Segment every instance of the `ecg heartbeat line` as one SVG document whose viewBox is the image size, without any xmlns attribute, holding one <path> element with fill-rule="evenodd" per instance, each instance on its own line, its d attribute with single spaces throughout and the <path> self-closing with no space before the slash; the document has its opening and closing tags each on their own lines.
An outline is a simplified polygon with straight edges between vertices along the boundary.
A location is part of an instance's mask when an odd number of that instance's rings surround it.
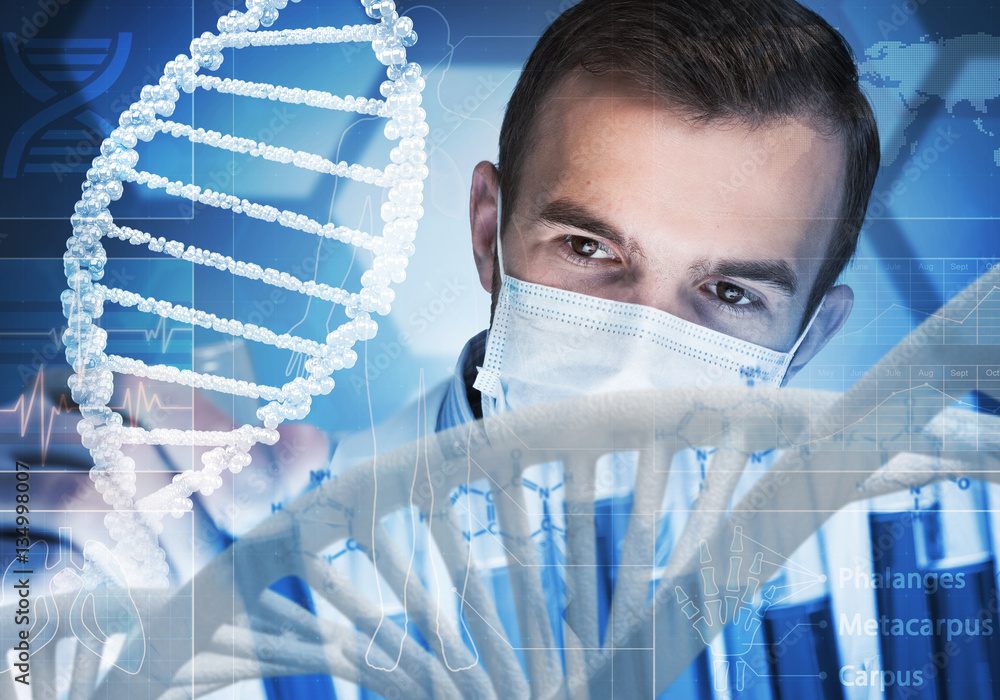
<svg viewBox="0 0 1000 700">
<path fill-rule="evenodd" d="M 193 404 L 184 406 L 170 406 L 163 403 L 156 391 L 148 391 L 145 383 L 139 382 L 133 398 L 133 390 L 131 386 L 126 389 L 122 397 L 122 403 L 118 406 L 108 405 L 114 410 L 123 413 L 131 427 L 138 427 L 140 422 L 140 416 L 152 414 L 153 410 L 190 411 L 194 410 Z"/>
<path fill-rule="evenodd" d="M 166 353 L 175 333 L 186 333 L 193 336 L 193 327 L 181 327 L 167 328 L 166 325 L 167 318 L 160 317 L 156 326 L 150 329 L 106 329 L 109 334 L 140 333 L 144 334 L 144 338 L 147 343 L 157 339 L 161 339 L 161 344 L 160 353 Z"/>
<path fill-rule="evenodd" d="M 43 467 L 51 438 L 52 428 L 56 418 L 60 415 L 78 410 L 76 406 L 71 406 L 66 394 L 60 394 L 58 403 L 54 404 L 45 400 L 45 385 L 44 368 L 36 374 L 35 380 L 29 395 L 23 394 L 8 408 L 0 408 L 0 415 L 9 414 L 16 416 L 18 420 L 20 437 L 24 438 L 27 434 L 32 414 L 38 403 L 40 452 L 42 456 L 41 462 Z"/>
<path fill-rule="evenodd" d="M 11 422 L 17 426 L 17 436 L 22 439 L 37 433 L 41 467 L 45 466 L 54 429 L 58 426 L 57 435 L 61 433 L 64 426 L 69 431 L 76 426 L 76 418 L 68 418 L 61 422 L 59 417 L 79 412 L 79 407 L 74 403 L 65 388 L 57 394 L 59 387 L 47 387 L 44 367 L 36 374 L 30 390 L 26 390 L 11 404 L 0 409 L 0 425 Z M 154 411 L 193 411 L 193 405 L 166 405 L 155 391 L 149 390 L 144 383 L 139 383 L 135 390 L 131 386 L 125 390 L 120 405 L 108 405 L 113 410 L 122 413 L 132 427 L 137 427 L 141 416 L 150 414 Z"/>
</svg>

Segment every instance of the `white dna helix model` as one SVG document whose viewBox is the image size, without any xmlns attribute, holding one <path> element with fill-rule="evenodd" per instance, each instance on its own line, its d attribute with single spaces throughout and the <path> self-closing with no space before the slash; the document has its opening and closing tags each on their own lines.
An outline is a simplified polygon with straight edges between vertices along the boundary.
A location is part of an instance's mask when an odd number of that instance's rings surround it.
<svg viewBox="0 0 1000 700">
<path fill-rule="evenodd" d="M 355 364 L 354 343 L 375 337 L 377 326 L 372 314 L 388 314 L 394 295 L 389 285 L 402 282 L 422 210 L 422 180 L 428 175 L 424 142 L 428 130 L 420 104 L 424 83 L 419 65 L 406 61 L 406 49 L 416 41 L 411 18 L 399 16 L 392 0 L 361 0 L 368 16 L 378 22 L 364 25 L 286 30 L 261 30 L 274 23 L 288 0 L 247 0 L 247 12 L 232 11 L 218 20 L 218 34 L 207 32 L 192 42 L 190 52 L 168 63 L 158 84 L 143 87 L 140 100 L 123 113 L 88 172 L 72 221 L 73 231 L 64 258 L 68 287 L 61 297 L 69 328 L 64 333 L 67 360 L 76 372 L 68 381 L 82 416 L 78 429 L 94 460 L 92 481 L 114 511 L 106 519 L 117 557 L 133 585 L 160 587 L 167 585 L 168 567 L 157 539 L 164 513 L 182 514 L 192 507 L 189 497 L 197 491 L 207 495 L 220 486 L 222 471 L 240 472 L 250 461 L 249 449 L 256 443 L 272 444 L 278 439 L 277 425 L 287 419 L 302 419 L 308 414 L 312 397 L 333 389 L 332 372 Z M 116 224 L 108 207 L 123 195 L 123 181 L 274 224 L 275 235 L 288 235 L 288 230 L 348 243 L 373 255 L 373 264 L 362 276 L 362 290 L 354 292 L 313 281 Z M 387 188 L 388 200 L 381 206 L 382 236 L 310 218 L 138 169 L 137 141 L 148 142 L 160 135 Z M 154 252 L 343 306 L 349 319 L 320 342 L 287 334 L 101 284 L 107 259 L 101 238 L 118 238 Z M 321 156 L 169 121 L 181 92 L 190 93 L 202 90 L 385 118 L 384 137 L 397 142 L 384 169 L 331 161 Z M 96 324 L 108 303 L 303 354 L 307 373 L 277 388 L 164 365 L 148 365 L 140 360 L 106 352 L 107 332 Z M 388 68 L 381 99 L 333 95 L 326 92 L 222 78 L 201 73 L 221 67 L 225 48 L 370 42 L 376 58 Z M 257 413 L 264 426 L 244 425 L 230 432 L 125 427 L 121 417 L 109 407 L 117 373 L 266 401 Z M 201 468 L 182 472 L 169 485 L 149 494 L 136 494 L 135 463 L 122 449 L 123 445 L 209 446 Z M 102 552 L 94 547 L 91 559 Z"/>
<path fill-rule="evenodd" d="M 845 393 L 789 389 L 682 389 L 602 395 L 525 409 L 422 438 L 324 482 L 249 531 L 178 591 L 133 590 L 127 604 L 140 624 L 127 624 L 114 653 L 118 659 L 142 659 L 137 668 L 118 661 L 102 676 L 87 644 L 78 644 L 68 697 L 190 698 L 261 677 L 323 672 L 358 683 L 388 698 L 530 697 L 587 699 L 657 697 L 728 623 L 748 624 L 762 609 L 761 590 L 781 564 L 834 513 L 852 502 L 949 479 L 972 478 L 999 483 L 1000 418 L 957 408 L 947 368 L 996 365 L 1000 340 L 1000 269 L 973 282 L 904 339 Z M 598 637 L 594 502 L 600 485 L 599 459 L 622 450 L 638 454 L 633 497 L 605 638 Z M 530 533 L 524 472 L 535 464 L 561 470 L 565 488 L 566 606 L 561 615 L 562 643 L 555 643 L 542 564 Z M 477 517 L 453 496 L 455 489 L 485 481 L 492 490 L 520 638 L 509 637 L 499 618 L 495 584 L 482 578 L 466 536 Z M 676 452 L 703 445 L 716 447 L 702 486 L 664 568 L 654 572 L 652 557 L 663 498 Z M 315 615 L 271 590 L 272 584 L 290 575 L 302 581 L 322 606 Z M 774 448 L 780 455 L 739 500 L 733 498 L 751 454 Z M 373 571 L 406 610 L 408 625 L 395 625 L 371 583 Z M 48 620 L 70 617 L 80 596 L 52 595 Z M 416 576 L 408 550 L 420 545 L 433 554 L 430 574 Z M 386 520 L 401 514 L 413 525 L 411 536 L 393 539 Z M 330 554 L 350 538 L 358 555 L 350 568 Z M 944 368 L 927 379 L 898 380 L 920 365 Z M 38 665 L 54 666 L 53 643 L 32 657 Z M 1000 399 L 1000 383 L 979 387 L 991 399 Z M 13 692 L 9 674 L 0 674 L 0 693 Z M 721 563 L 714 572 L 705 564 L 708 551 Z M 70 636 L 69 626 L 60 625 L 49 637 Z M 412 626 L 426 639 L 427 649 L 415 641 Z M 127 605 L 120 599 L 101 603 L 122 610 Z"/>
</svg>

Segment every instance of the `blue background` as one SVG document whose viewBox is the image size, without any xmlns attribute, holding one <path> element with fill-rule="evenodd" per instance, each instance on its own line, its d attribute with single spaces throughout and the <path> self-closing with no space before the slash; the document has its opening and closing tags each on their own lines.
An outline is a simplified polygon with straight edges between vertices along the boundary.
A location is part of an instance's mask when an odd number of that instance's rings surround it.
<svg viewBox="0 0 1000 700">
<path fill-rule="evenodd" d="M 1000 45 L 997 11 L 983 3 L 812 3 L 848 39 L 860 59 L 865 87 L 879 115 L 884 162 L 859 250 L 859 264 L 844 276 L 859 294 L 855 312 L 839 339 L 796 382 L 841 390 L 851 381 L 841 367 L 866 367 L 987 264 L 997 260 L 997 180 L 1000 158 L 997 116 Z M 14 403 L 37 368 L 61 365 L 59 292 L 65 287 L 60 259 L 83 174 L 117 117 L 187 44 L 232 7 L 228 3 L 172 0 L 147 7 L 126 2 L 44 1 L 5 3 L 0 18 L 5 38 L 0 84 L 4 144 L 0 218 L 0 405 Z M 414 21 L 420 39 L 409 55 L 425 67 L 430 177 L 425 184 L 424 217 L 406 281 L 368 350 L 367 377 L 363 357 L 352 371 L 335 373 L 338 385 L 331 396 L 317 399 L 309 420 L 330 431 L 353 430 L 369 422 L 368 395 L 375 420 L 387 415 L 416 393 L 421 369 L 428 387 L 448 375 L 464 340 L 488 325 L 488 298 L 476 279 L 468 237 L 467 200 L 472 165 L 495 157 L 498 128 L 509 92 L 536 37 L 560 10 L 560 3 L 435 2 L 399 5 Z M 316 240 L 207 208 L 128 185 L 126 197 L 111 208 L 119 223 L 311 278 L 355 289 L 369 262 L 345 246 L 326 246 L 315 269 Z M 254 162 L 159 134 L 150 145 L 140 144 L 140 168 L 339 224 L 372 231 L 381 192 L 292 167 Z M 373 119 L 199 91 L 196 101 L 183 94 L 173 120 L 380 168 L 389 150 Z M 336 317 L 327 306 L 282 293 L 272 320 L 269 291 L 152 256 L 121 242 L 108 241 L 109 255 L 128 259 L 110 267 L 105 283 L 181 303 L 197 295 L 205 310 L 245 320 L 256 311 L 267 316 L 269 328 L 322 340 Z M 384 71 L 363 46 L 331 46 L 273 50 L 249 49 L 225 59 L 219 75 L 374 97 Z M 140 355 L 148 335 L 169 362 L 191 366 L 193 348 L 220 340 L 196 335 L 169 320 L 108 312 L 109 351 Z M 275 27 L 335 25 L 366 21 L 356 2 L 341 0 L 312 8 L 290 3 Z M 297 358 L 277 358 L 251 347 L 252 367 L 235 363 L 259 381 L 279 385 L 303 370 Z"/>
<path fill-rule="evenodd" d="M 1000 16 L 990 3 L 920 0 L 907 2 L 807 2 L 842 32 L 855 50 L 880 126 L 884 159 L 856 261 L 843 277 L 857 291 L 856 309 L 841 334 L 795 380 L 795 385 L 842 391 L 924 318 L 1000 258 L 998 177 L 1000 173 Z M 220 0 L 170 0 L 147 6 L 121 1 L 41 0 L 5 3 L 0 10 L 3 56 L 0 72 L 0 300 L 0 445 L 70 453 L 78 438 L 70 425 L 42 412 L 40 370 L 58 410 L 59 379 L 65 375 L 58 296 L 65 287 L 61 260 L 84 173 L 120 114 L 178 53 L 234 6 Z M 468 227 L 468 194 L 472 167 L 480 160 L 493 160 L 504 107 L 522 64 L 540 33 L 568 2 L 436 1 L 398 4 L 412 18 L 420 40 L 408 55 L 424 67 L 430 176 L 425 183 L 423 218 L 405 283 L 397 286 L 394 307 L 354 369 L 335 373 L 334 393 L 315 399 L 308 421 L 334 435 L 357 430 L 391 414 L 425 386 L 447 379 L 464 342 L 488 324 L 489 298 L 475 276 Z M 357 289 L 371 259 L 342 244 L 319 247 L 315 238 L 126 185 L 126 196 L 111 208 L 118 223 L 348 289 Z M 380 190 L 272 163 L 257 163 L 160 135 L 141 146 L 138 168 L 377 234 Z M 153 256 L 119 241 L 105 241 L 113 262 L 104 283 L 216 313 L 321 341 L 342 317 L 326 305 L 176 261 Z M 195 101 L 183 94 L 172 120 L 381 168 L 389 152 L 376 119 L 201 92 Z M 229 51 L 218 75 L 374 97 L 385 72 L 364 45 Z M 143 314 L 117 311 L 108 303 L 109 352 L 203 370 L 206 353 L 221 339 Z M 217 353 L 216 369 L 278 387 L 303 371 L 300 357 L 243 346 Z M 355 0 L 325 0 L 314 7 L 290 3 L 275 28 L 339 25 L 367 21 Z M 238 402 L 225 406 L 242 417 L 252 416 L 254 406 Z"/>
</svg>

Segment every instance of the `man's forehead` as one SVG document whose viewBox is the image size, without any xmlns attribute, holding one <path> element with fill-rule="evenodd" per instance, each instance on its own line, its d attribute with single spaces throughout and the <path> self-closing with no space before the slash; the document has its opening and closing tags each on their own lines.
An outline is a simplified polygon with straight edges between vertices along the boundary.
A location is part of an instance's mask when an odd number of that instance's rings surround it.
<svg viewBox="0 0 1000 700">
<path fill-rule="evenodd" d="M 703 220 L 742 218 L 827 220 L 832 230 L 842 211 L 846 155 L 841 138 L 822 135 L 809 120 L 792 118 L 752 127 L 733 122 L 698 121 L 663 98 L 656 97 L 632 83 L 577 70 L 561 82 L 544 108 L 521 172 L 519 199 L 536 217 L 542 208 L 563 196 L 586 202 L 597 188 L 614 189 L 615 180 L 627 180 L 631 189 L 622 199 L 629 205 L 639 200 L 669 208 L 671 217 Z"/>
<path fill-rule="evenodd" d="M 649 125 L 669 126 L 674 120 L 691 118 L 691 114 L 677 108 L 674 104 L 639 85 L 634 79 L 614 72 L 598 74 L 579 68 L 566 73 L 547 94 L 535 120 L 533 129 L 536 143 L 550 141 L 552 132 L 563 130 L 569 125 L 578 127 L 590 120 L 606 118 L 608 111 L 621 114 L 624 110 L 642 109 L 648 117 Z M 592 147 L 602 144 L 612 145 L 615 139 L 623 135 L 606 128 L 599 131 L 593 131 L 588 135 L 593 141 Z M 530 149 L 526 158 L 532 158 Z"/>
<path fill-rule="evenodd" d="M 555 101 L 598 99 L 611 99 L 630 100 L 655 104 L 660 98 L 651 90 L 639 83 L 634 76 L 620 71 L 612 70 L 597 73 L 578 67 L 565 73 L 549 92 L 544 107 Z"/>
</svg>

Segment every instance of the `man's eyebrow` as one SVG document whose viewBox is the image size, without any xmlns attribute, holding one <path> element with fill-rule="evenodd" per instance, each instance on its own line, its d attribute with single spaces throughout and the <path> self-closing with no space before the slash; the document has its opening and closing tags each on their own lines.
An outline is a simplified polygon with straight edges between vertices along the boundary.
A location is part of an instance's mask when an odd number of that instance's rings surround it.
<svg viewBox="0 0 1000 700">
<path fill-rule="evenodd" d="M 789 296 L 794 296 L 797 288 L 796 276 L 790 265 L 785 260 L 718 260 L 712 262 L 702 261 L 691 266 L 690 271 L 696 275 L 714 275 L 738 278 L 765 283 L 777 288 Z"/>
<path fill-rule="evenodd" d="M 577 229 L 607 240 L 624 250 L 632 257 L 643 257 L 641 249 L 634 239 L 626 235 L 610 224 L 580 205 L 567 198 L 560 198 L 549 203 L 542 209 L 537 220 L 553 225 Z"/>
</svg>

